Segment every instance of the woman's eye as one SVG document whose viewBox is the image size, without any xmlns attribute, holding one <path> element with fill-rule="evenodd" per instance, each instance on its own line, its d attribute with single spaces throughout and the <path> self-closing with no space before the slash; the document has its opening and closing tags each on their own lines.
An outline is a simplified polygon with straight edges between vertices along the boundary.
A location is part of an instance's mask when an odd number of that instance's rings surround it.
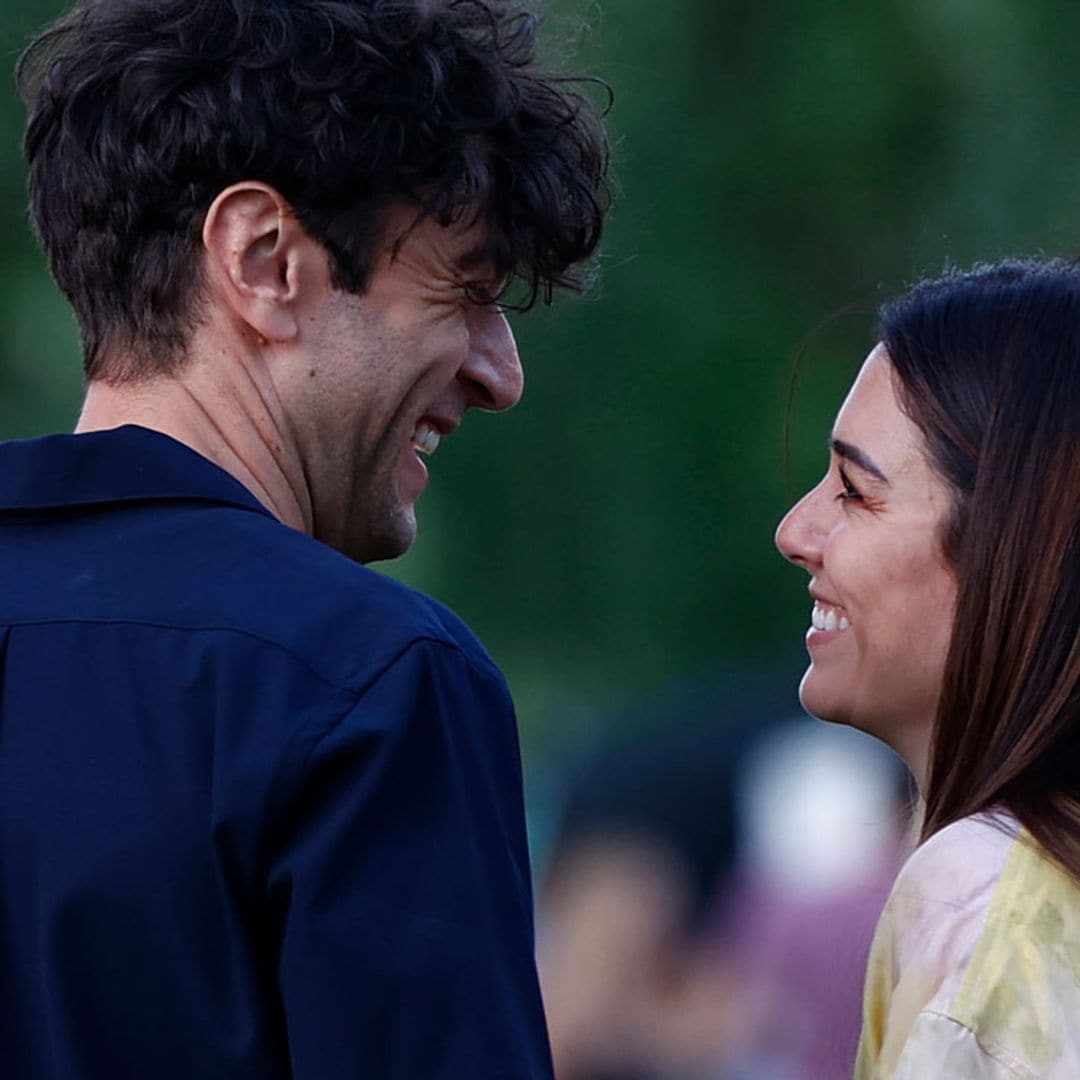
<svg viewBox="0 0 1080 1080">
<path fill-rule="evenodd" d="M 838 471 L 841 482 L 843 486 L 843 490 L 836 495 L 836 499 L 840 501 L 861 501 L 863 496 L 853 484 L 842 466 Z"/>
</svg>

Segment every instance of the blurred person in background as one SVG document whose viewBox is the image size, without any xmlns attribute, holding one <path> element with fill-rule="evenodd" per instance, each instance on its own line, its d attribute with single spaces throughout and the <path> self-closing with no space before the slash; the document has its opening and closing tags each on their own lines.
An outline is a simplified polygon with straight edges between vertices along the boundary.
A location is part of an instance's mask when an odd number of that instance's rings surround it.
<svg viewBox="0 0 1080 1080">
<path fill-rule="evenodd" d="M 746 1069 L 740 1076 L 788 1080 L 850 1080 L 859 1037 L 864 976 L 873 933 L 908 842 L 911 797 L 909 774 L 894 754 L 858 731 L 822 725 L 802 715 L 777 725 L 765 735 L 747 763 L 740 792 L 746 851 L 740 884 L 720 924 L 732 939 L 744 981 L 755 989 L 757 1004 Z"/>
<path fill-rule="evenodd" d="M 782 676 L 758 681 L 741 672 L 674 687 L 623 715 L 583 764 L 564 766 L 570 777 L 558 836 L 542 879 L 538 907 L 540 972 L 559 1080 L 839 1080 L 850 1076 L 859 1030 L 859 999 L 871 936 L 895 870 L 901 769 L 893 756 L 864 737 L 788 717 Z"/>
<path fill-rule="evenodd" d="M 33 223 L 81 328 L 88 388 L 77 432 L 0 446 L 0 1051 L 5 1078 L 214 1077 L 545 1078 L 552 1070 L 533 957 L 532 909 L 514 715 L 503 678 L 466 626 L 442 606 L 359 565 L 403 553 L 413 541 L 429 455 L 471 409 L 506 410 L 522 393 L 522 367 L 498 297 L 516 280 L 528 302 L 584 280 L 574 268 L 596 250 L 607 200 L 605 136 L 597 113 L 567 79 L 536 66 L 536 17 L 500 0 L 86 0 L 37 38 L 20 62 Z"/>
<path fill-rule="evenodd" d="M 878 337 L 835 421 L 827 475 L 783 519 L 776 535 L 780 551 L 811 574 L 812 626 L 806 638 L 811 661 L 800 686 L 801 702 L 814 715 L 858 727 L 891 745 L 908 763 L 925 800 L 920 845 L 902 869 L 877 929 L 866 981 L 863 1029 L 856 1075 L 861 1080 L 990 1077 L 1080 1077 L 1080 624 L 1080 270 L 1073 263 L 1008 261 L 926 281 L 882 311 Z"/>
<path fill-rule="evenodd" d="M 645 1080 L 673 1076 L 704 1076 L 732 1040 L 728 1027 L 741 1005 L 750 1001 L 724 951 L 713 947 L 710 918 L 718 893 L 725 894 L 736 865 L 738 836 L 734 799 L 735 777 L 754 729 L 743 723 L 700 725 L 682 704 L 669 703 L 668 722 L 645 732 L 599 746 L 575 772 L 567 792 L 561 828 L 543 878 L 538 907 L 540 969 L 558 1080 Z"/>
</svg>

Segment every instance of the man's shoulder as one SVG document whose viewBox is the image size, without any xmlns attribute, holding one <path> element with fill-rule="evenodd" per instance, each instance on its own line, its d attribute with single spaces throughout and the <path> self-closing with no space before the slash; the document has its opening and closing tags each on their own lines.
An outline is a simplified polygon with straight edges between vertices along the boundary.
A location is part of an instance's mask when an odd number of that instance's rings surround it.
<svg viewBox="0 0 1080 1080">
<path fill-rule="evenodd" d="M 473 667 L 496 672 L 486 652 L 462 620 L 435 600 L 381 573 L 353 562 L 333 549 L 257 510 L 213 501 L 165 501 L 75 510 L 52 520 L 35 514 L 28 524 L 8 524 L 0 530 L 0 554 L 9 584 L 0 600 L 0 622 L 8 625 L 55 622 L 141 626 L 148 631 L 202 633 L 228 651 L 228 641 L 242 637 L 260 648 L 265 661 L 286 654 L 327 683 L 345 690 L 358 690 L 415 642 L 430 641 L 459 651 Z"/>
<path fill-rule="evenodd" d="M 213 529 L 215 540 L 211 553 L 203 555 L 199 602 L 206 618 L 239 632 L 256 636 L 298 655 L 332 682 L 355 687 L 415 642 L 429 641 L 460 651 L 474 666 L 495 669 L 484 648 L 462 619 L 431 597 L 380 572 L 354 562 L 319 541 L 268 518 L 226 508 L 214 509 L 210 516 L 220 519 Z"/>
</svg>

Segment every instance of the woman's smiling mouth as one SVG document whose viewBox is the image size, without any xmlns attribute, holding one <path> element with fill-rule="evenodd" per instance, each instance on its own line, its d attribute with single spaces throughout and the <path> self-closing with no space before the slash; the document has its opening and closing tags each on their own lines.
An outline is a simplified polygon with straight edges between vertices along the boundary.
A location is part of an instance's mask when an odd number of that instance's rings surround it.
<svg viewBox="0 0 1080 1080">
<path fill-rule="evenodd" d="M 811 615 L 811 623 L 814 630 L 830 632 L 847 630 L 851 625 L 849 619 L 835 608 L 815 600 Z"/>
</svg>

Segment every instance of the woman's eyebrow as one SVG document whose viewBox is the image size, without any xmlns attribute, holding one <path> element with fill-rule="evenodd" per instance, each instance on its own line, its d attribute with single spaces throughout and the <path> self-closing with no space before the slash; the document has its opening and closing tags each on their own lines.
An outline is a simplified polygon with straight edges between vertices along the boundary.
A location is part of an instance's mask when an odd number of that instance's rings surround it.
<svg viewBox="0 0 1080 1080">
<path fill-rule="evenodd" d="M 843 440 L 833 437 L 830 441 L 831 450 L 842 458 L 853 463 L 865 472 L 887 485 L 890 481 L 868 455 L 858 447 Z"/>
</svg>

